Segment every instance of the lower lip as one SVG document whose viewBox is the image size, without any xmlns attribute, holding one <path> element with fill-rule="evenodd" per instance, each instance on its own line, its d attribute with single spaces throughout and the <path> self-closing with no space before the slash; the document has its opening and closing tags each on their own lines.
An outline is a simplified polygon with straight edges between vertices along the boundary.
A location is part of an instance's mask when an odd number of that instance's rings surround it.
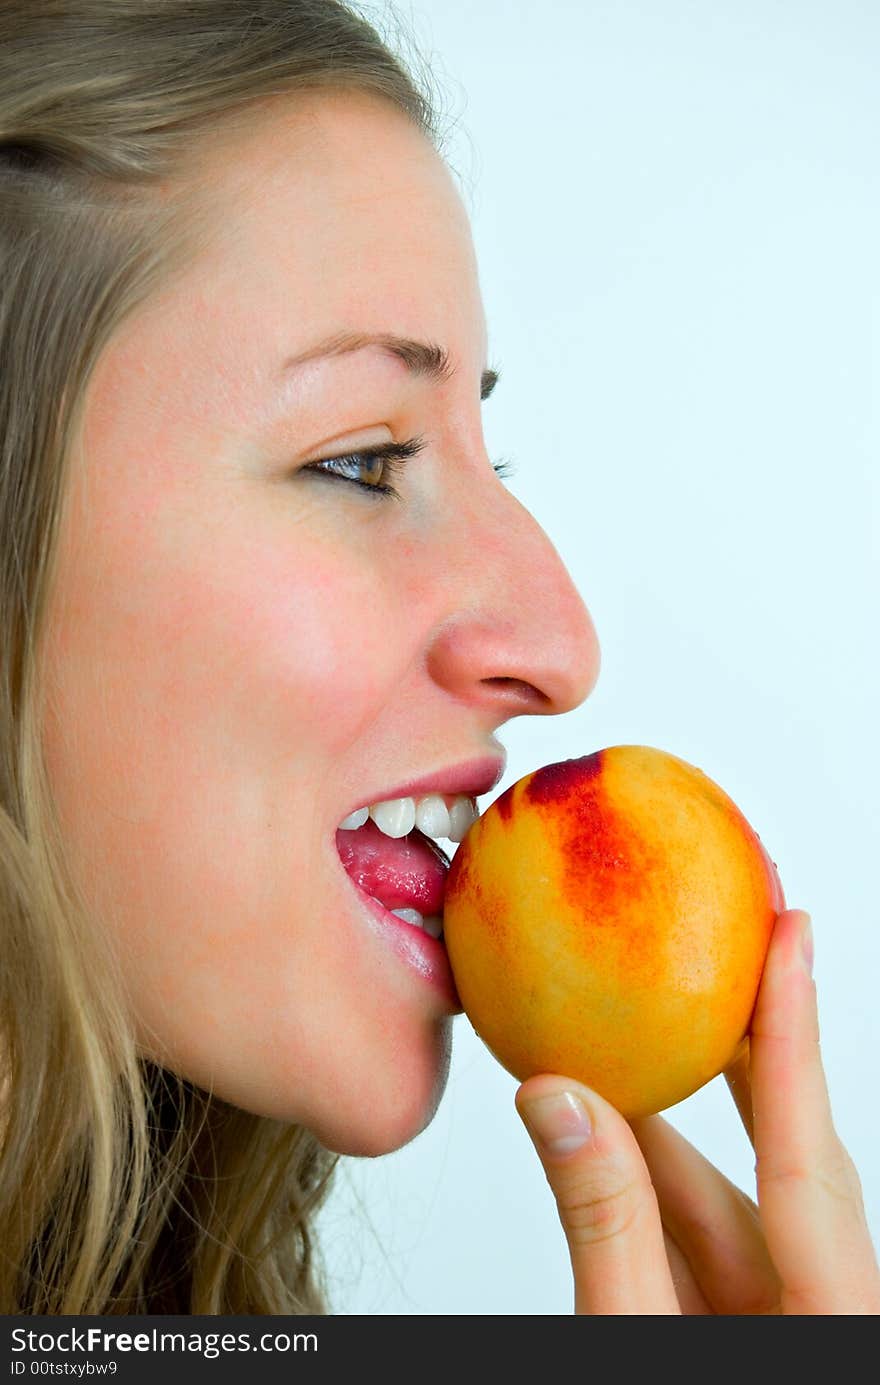
<svg viewBox="0 0 880 1385">
<path fill-rule="evenodd" d="M 381 936 L 385 938 L 403 962 L 420 975 L 441 996 L 449 1013 L 462 1013 L 463 1008 L 456 988 L 447 952 L 442 940 L 434 938 L 420 928 L 400 918 L 362 890 L 343 871 L 346 881 L 369 913 Z"/>
</svg>

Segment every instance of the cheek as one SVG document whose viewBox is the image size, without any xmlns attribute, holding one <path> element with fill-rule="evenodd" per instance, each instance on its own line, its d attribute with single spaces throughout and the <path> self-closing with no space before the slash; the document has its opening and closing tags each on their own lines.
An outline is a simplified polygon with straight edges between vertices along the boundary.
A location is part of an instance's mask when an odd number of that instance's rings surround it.
<svg viewBox="0 0 880 1385">
<path fill-rule="evenodd" d="M 59 574 L 59 601 L 46 649 L 52 694 L 45 732 L 47 760 L 80 883 L 122 962 L 142 1048 L 184 1075 L 249 1109 L 326 1128 L 330 1142 L 359 1140 L 369 1152 L 396 1147 L 422 1128 L 440 1093 L 447 1060 L 436 1026 L 351 939 L 347 918 L 325 907 L 336 878 L 326 867 L 340 801 L 332 780 L 341 761 L 349 774 L 379 711 L 393 704 L 401 667 L 413 662 L 403 611 L 387 604 L 401 588 L 396 571 L 380 583 L 373 565 L 294 531 L 279 537 L 276 525 L 210 523 L 208 537 L 192 522 L 129 523 L 130 514 L 91 538 Z M 173 544 L 153 538 L 177 532 Z"/>
<path fill-rule="evenodd" d="M 303 526 L 240 507 L 229 518 L 202 505 L 198 518 L 187 502 L 149 513 L 132 504 L 95 517 L 59 571 L 58 590 L 64 595 L 52 631 L 50 658 L 71 727 L 88 728 L 93 750 L 100 743 L 101 755 L 90 755 L 92 771 L 137 792 L 139 813 L 149 816 L 160 804 L 150 794 L 151 770 L 166 787 L 185 775 L 208 779 L 242 761 L 253 770 L 288 755 L 302 763 L 338 752 L 369 723 L 393 686 L 396 669 L 387 631 L 401 626 L 381 604 L 364 558 L 306 533 Z"/>
<path fill-rule="evenodd" d="M 207 1043 L 213 1006 L 246 964 L 257 1009 L 277 980 L 279 920 L 289 921 L 291 900 L 318 892 L 313 876 L 316 840 L 333 816 L 333 771 L 346 747 L 358 739 L 393 694 L 397 668 L 387 636 L 392 617 L 378 599 L 364 558 L 290 520 L 276 503 L 192 504 L 182 498 L 147 512 L 116 488 L 114 499 L 62 548 L 55 609 L 45 649 L 50 702 L 45 731 L 46 756 L 62 819 L 87 895 L 101 916 L 117 920 L 138 989 L 160 1004 L 180 996 L 182 967 L 195 977 L 205 999 L 201 1019 Z"/>
<path fill-rule="evenodd" d="M 174 709 L 192 747 L 201 747 L 208 764 L 227 764 L 242 756 L 250 766 L 276 763 L 279 756 L 290 755 L 301 763 L 333 756 L 358 735 L 387 696 L 393 677 L 393 654 L 384 638 L 389 622 L 368 595 L 364 574 L 353 565 L 295 537 L 289 547 L 219 541 L 210 555 L 190 555 L 182 571 L 167 574 L 161 585 L 161 611 L 144 615 L 144 628 L 158 654 L 152 697 L 155 702 Z M 137 661 L 143 664 L 148 651 L 139 649 Z"/>
<path fill-rule="evenodd" d="M 433 1089 L 439 1062 L 436 1025 L 368 947 L 354 947 L 333 840 L 345 775 L 346 793 L 382 714 L 400 716 L 400 680 L 413 670 L 430 614 L 431 587 L 412 588 L 419 555 L 381 541 L 382 521 L 327 485 L 289 489 L 232 464 L 222 449 L 179 416 L 164 426 L 160 399 L 139 409 L 114 407 L 91 435 L 89 461 L 73 483 L 43 654 L 48 701 L 44 732 L 46 759 L 76 880 L 121 961 L 144 1047 L 192 1079 L 239 1103 L 294 1113 L 314 1097 L 313 1117 L 327 1119 L 323 1094 L 339 1095 L 344 1121 L 376 1123 L 378 1106 L 363 1095 L 378 1073 L 400 1070 L 400 1088 L 384 1090 L 389 1122 L 406 1109 L 412 1125 Z"/>
<path fill-rule="evenodd" d="M 96 372 L 85 434 L 87 460 L 74 475 L 68 552 L 58 584 L 66 602 L 59 623 L 60 661 L 81 683 L 81 703 L 106 718 L 106 766 L 114 776 L 134 759 L 145 769 L 169 737 L 177 742 L 173 764 L 204 759 L 204 774 L 240 754 L 296 752 L 317 733 L 328 754 L 368 720 L 385 689 L 389 613 L 383 611 L 369 574 L 377 555 L 357 550 L 358 524 L 350 525 L 336 497 L 269 481 L 258 460 L 230 454 L 230 437 L 217 429 L 215 417 L 237 419 L 242 404 L 223 372 L 200 366 L 205 352 L 184 352 L 173 334 L 160 345 L 171 368 L 161 373 L 161 390 L 144 377 L 136 344 L 123 339 Z"/>
</svg>

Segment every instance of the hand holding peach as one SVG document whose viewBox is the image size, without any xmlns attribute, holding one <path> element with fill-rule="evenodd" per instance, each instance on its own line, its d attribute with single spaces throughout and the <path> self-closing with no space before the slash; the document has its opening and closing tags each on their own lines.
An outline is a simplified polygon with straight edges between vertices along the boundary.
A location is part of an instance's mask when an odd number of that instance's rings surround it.
<svg viewBox="0 0 880 1385">
<path fill-rule="evenodd" d="M 541 1072 L 564 1073 L 597 1091 L 627 1118 L 658 1112 L 689 1096 L 730 1064 L 747 1034 L 773 925 L 785 902 L 780 879 L 757 834 L 727 794 L 703 772 L 670 753 L 649 746 L 624 745 L 543 767 L 517 781 L 486 810 L 459 846 L 447 879 L 443 933 L 462 1004 L 477 1033 L 502 1064 L 520 1080 Z"/>
</svg>

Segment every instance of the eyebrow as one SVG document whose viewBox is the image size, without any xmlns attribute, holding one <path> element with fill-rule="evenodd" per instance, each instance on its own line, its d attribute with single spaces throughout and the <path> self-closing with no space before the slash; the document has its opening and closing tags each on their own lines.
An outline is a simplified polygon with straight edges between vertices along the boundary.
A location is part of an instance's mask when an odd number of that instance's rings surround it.
<svg viewBox="0 0 880 1385">
<path fill-rule="evenodd" d="M 284 373 L 316 359 L 352 353 L 369 347 L 377 347 L 394 357 L 401 360 L 411 374 L 425 376 L 433 382 L 441 383 L 452 378 L 455 370 L 448 351 L 434 343 L 420 341 L 390 333 L 365 333 L 342 331 L 285 360 L 283 366 Z M 480 394 L 481 401 L 488 399 L 499 379 L 499 373 L 491 368 L 482 371 Z"/>
</svg>

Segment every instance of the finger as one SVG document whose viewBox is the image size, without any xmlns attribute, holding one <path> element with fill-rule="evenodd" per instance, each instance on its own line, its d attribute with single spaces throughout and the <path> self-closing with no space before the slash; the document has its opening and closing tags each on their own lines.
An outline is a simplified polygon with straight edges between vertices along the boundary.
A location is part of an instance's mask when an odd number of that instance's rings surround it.
<svg viewBox="0 0 880 1385">
<path fill-rule="evenodd" d="M 724 1071 L 724 1076 L 750 1143 L 754 1146 L 754 1124 L 750 1075 L 750 1046 L 748 1038 L 744 1039 L 732 1061 Z"/>
<path fill-rule="evenodd" d="M 636 1141 L 626 1121 L 596 1093 L 561 1076 L 543 1074 L 529 1078 L 517 1091 L 516 1107 L 532 1138 L 555 1198 L 570 1254 L 575 1284 L 575 1313 L 601 1315 L 677 1315 L 679 1308 L 666 1256 L 656 1197 Z"/>
<path fill-rule="evenodd" d="M 783 1312 L 832 1315 L 880 1312 L 880 1275 L 866 1222 L 858 1175 L 834 1128 L 820 1051 L 816 993 L 811 974 L 812 952 L 809 915 L 796 909 L 779 914 L 769 949 L 751 1028 L 751 1075 L 758 1199 L 769 1249 L 783 1284 Z"/>
<path fill-rule="evenodd" d="M 663 1231 L 664 1241 L 669 1268 L 680 1311 L 683 1315 L 711 1315 L 713 1310 L 699 1287 L 686 1257 L 677 1244 L 670 1230 L 664 1225 Z"/>
<path fill-rule="evenodd" d="M 684 1136 L 660 1116 L 649 1116 L 630 1122 L 651 1176 L 665 1227 L 687 1260 L 695 1281 L 713 1311 L 719 1314 L 766 1314 L 779 1312 L 780 1282 L 764 1240 L 755 1203 L 695 1148 Z"/>
</svg>

